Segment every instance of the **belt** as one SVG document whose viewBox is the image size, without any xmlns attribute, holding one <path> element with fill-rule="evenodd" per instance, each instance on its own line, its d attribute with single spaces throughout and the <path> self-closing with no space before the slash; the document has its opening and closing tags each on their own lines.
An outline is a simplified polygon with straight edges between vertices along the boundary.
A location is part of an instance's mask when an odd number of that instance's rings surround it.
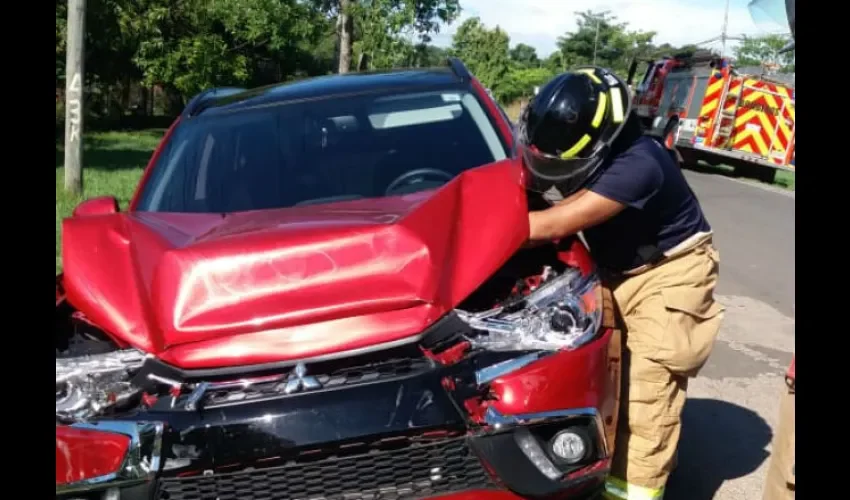
<svg viewBox="0 0 850 500">
<path fill-rule="evenodd" d="M 674 250 L 676 251 L 661 252 L 651 255 L 651 259 L 647 262 L 641 265 L 631 269 L 623 271 L 614 271 L 609 269 L 599 268 L 598 273 L 602 279 L 608 283 L 616 283 L 654 268 L 689 254 L 698 248 L 711 243 L 712 239 L 710 234 L 706 237 L 702 237 L 693 241 L 690 245 L 686 246 L 679 245 Z"/>
</svg>

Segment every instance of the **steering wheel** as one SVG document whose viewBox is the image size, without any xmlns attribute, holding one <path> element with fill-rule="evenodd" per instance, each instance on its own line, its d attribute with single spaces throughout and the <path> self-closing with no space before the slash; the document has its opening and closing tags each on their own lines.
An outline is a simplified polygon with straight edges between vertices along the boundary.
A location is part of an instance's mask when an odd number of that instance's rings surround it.
<svg viewBox="0 0 850 500">
<path fill-rule="evenodd" d="M 431 176 L 436 178 L 444 183 L 451 181 L 454 176 L 444 171 L 432 168 L 423 168 L 410 171 L 403 174 L 398 177 L 389 184 L 385 191 L 385 196 L 392 196 L 394 191 L 404 184 L 417 177 L 422 177 Z M 420 179 L 416 182 L 420 182 L 425 179 Z"/>
</svg>

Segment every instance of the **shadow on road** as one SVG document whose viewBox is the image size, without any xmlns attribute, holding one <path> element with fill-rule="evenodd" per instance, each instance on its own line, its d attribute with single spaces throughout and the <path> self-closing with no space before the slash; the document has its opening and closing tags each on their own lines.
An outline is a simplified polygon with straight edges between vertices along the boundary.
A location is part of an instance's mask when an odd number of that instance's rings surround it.
<svg viewBox="0 0 850 500">
<path fill-rule="evenodd" d="M 699 173 L 711 175 L 718 175 L 731 178 L 737 178 L 741 176 L 736 174 L 733 168 L 721 165 L 715 166 L 711 166 L 704 164 L 694 162 L 683 165 L 683 169 Z"/>
<path fill-rule="evenodd" d="M 724 482 L 747 475 L 755 471 L 770 455 L 766 449 L 772 438 L 771 428 L 765 420 L 753 411 L 737 405 L 714 399 L 689 399 L 683 411 L 683 425 L 679 448 L 678 466 L 669 480 L 665 500 L 711 500 Z"/>
</svg>

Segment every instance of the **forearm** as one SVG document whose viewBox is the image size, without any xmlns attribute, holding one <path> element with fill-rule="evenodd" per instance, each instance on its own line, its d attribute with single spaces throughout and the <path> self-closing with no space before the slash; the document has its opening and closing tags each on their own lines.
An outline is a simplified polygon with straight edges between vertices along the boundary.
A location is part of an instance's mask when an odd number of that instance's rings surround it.
<svg viewBox="0 0 850 500">
<path fill-rule="evenodd" d="M 529 213 L 530 241 L 550 241 L 565 238 L 602 222 L 612 217 L 625 208 L 622 204 L 593 193 L 585 191 L 578 196 L 570 198 L 548 209 Z"/>
<path fill-rule="evenodd" d="M 584 229 L 577 218 L 575 212 L 570 210 L 563 210 L 561 206 L 555 206 L 544 210 L 530 213 L 530 242 L 540 242 L 551 241 L 561 239 L 576 233 Z"/>
</svg>

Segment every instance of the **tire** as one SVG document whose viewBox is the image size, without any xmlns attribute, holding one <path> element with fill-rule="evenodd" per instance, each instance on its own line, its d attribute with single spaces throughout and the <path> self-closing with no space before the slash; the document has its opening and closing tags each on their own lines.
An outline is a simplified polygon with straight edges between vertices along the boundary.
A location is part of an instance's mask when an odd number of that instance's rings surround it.
<svg viewBox="0 0 850 500">
<path fill-rule="evenodd" d="M 769 184 L 774 184 L 777 170 L 769 167 L 749 164 L 735 166 L 734 175 L 737 177 L 744 177 L 760 181 L 761 182 Z"/>
<path fill-rule="evenodd" d="M 769 184 L 775 183 L 776 176 L 777 170 L 767 167 L 763 167 L 763 169 L 758 175 L 757 180 Z"/>
</svg>

